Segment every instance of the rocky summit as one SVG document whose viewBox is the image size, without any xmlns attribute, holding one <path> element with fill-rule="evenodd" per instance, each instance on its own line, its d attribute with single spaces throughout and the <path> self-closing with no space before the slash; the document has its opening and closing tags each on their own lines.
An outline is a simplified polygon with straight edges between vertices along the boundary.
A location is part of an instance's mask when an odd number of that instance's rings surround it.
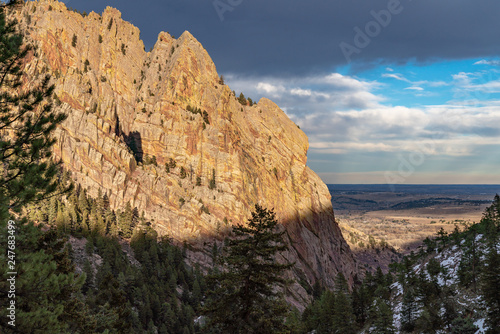
<svg viewBox="0 0 500 334">
<path fill-rule="evenodd" d="M 213 61 L 200 43 L 187 31 L 176 39 L 168 33 L 161 32 L 155 45 L 150 52 L 146 52 L 138 28 L 122 20 L 119 10 L 109 7 L 100 15 L 93 12 L 87 15 L 68 10 L 64 4 L 56 1 L 43 0 L 27 3 L 10 14 L 18 18 L 28 43 L 35 45 L 24 63 L 26 88 L 49 73 L 55 85 L 55 103 L 57 110 L 67 114 L 69 118 L 57 129 L 54 155 L 90 195 L 96 196 L 99 190 L 108 196 L 112 209 L 123 209 L 128 202 L 142 212 L 160 234 L 189 245 L 189 259 L 202 265 L 209 263 L 211 244 L 227 235 L 232 224 L 246 223 L 255 204 L 274 209 L 291 248 L 284 256 L 296 264 L 291 273 L 297 282 L 290 290 L 289 299 L 303 306 L 308 299 L 306 291 L 318 280 L 331 289 L 337 272 L 342 272 L 352 283 L 356 270 L 354 258 L 336 223 L 327 187 L 315 173 L 307 167 L 308 138 L 275 103 L 265 98 L 252 105 L 242 105 L 229 87 L 220 79 Z"/>
</svg>

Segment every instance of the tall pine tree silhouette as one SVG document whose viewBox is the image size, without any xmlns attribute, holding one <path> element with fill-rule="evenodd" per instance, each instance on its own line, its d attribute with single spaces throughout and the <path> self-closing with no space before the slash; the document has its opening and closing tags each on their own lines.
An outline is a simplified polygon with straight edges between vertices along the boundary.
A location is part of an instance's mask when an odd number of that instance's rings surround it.
<svg viewBox="0 0 500 334">
<path fill-rule="evenodd" d="M 208 327 L 216 332 L 229 333 L 257 333 L 262 334 L 283 332 L 286 327 L 284 320 L 288 310 L 283 294 L 278 287 L 284 287 L 288 282 L 283 273 L 293 265 L 288 263 L 282 264 L 277 262 L 276 255 L 288 249 L 283 239 L 284 232 L 278 232 L 276 228 L 278 223 L 274 212 L 256 205 L 251 218 L 246 226 L 240 224 L 233 228 L 234 238 L 226 240 L 226 244 L 220 262 L 222 267 L 217 269 L 207 278 L 213 289 L 205 307 L 205 313 L 208 317 Z"/>
</svg>

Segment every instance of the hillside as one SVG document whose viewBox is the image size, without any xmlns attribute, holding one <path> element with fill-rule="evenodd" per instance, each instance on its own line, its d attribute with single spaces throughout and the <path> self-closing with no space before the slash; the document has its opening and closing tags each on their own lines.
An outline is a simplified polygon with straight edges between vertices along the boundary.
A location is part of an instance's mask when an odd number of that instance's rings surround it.
<svg viewBox="0 0 500 334">
<path fill-rule="evenodd" d="M 286 230 L 290 250 L 283 256 L 296 263 L 292 275 L 303 283 L 293 287 L 293 298 L 303 305 L 308 298 L 303 287 L 310 288 L 317 279 L 330 288 L 334 286 L 333 277 L 341 271 L 351 283 L 356 272 L 355 260 L 336 223 L 327 187 L 306 164 L 308 144 L 307 136 L 270 100 L 262 99 L 256 104 L 240 103 L 229 87 L 222 82 L 210 57 L 200 43 L 187 31 L 177 39 L 162 31 L 151 52 L 145 52 L 138 28 L 122 20 L 118 10 L 109 7 L 100 15 L 93 12 L 86 16 L 68 10 L 64 4 L 56 1 L 43 0 L 29 3 L 12 14 L 18 17 L 27 42 L 36 46 L 24 63 L 26 89 L 47 72 L 54 79 L 57 110 L 67 114 L 68 118 L 56 131 L 55 157 L 62 160 L 64 168 L 70 172 L 74 180 L 95 197 L 101 192 L 108 197 L 111 209 L 123 209 L 128 203 L 146 216 L 159 235 L 172 237 L 177 244 L 187 243 L 191 245 L 188 256 L 192 261 L 208 266 L 208 253 L 214 240 L 221 240 L 233 224 L 245 222 L 255 203 L 275 209 L 279 220 Z"/>
</svg>

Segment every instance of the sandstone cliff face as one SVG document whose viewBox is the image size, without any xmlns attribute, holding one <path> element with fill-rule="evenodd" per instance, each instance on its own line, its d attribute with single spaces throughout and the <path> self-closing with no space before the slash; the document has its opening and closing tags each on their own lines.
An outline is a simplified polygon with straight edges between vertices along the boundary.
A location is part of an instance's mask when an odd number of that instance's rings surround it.
<svg viewBox="0 0 500 334">
<path fill-rule="evenodd" d="M 352 279 L 355 269 L 354 259 L 336 224 L 327 187 L 307 165 L 308 138 L 271 100 L 263 99 L 252 107 L 239 104 L 229 87 L 220 83 L 213 61 L 199 42 L 187 31 L 177 39 L 162 31 L 152 52 L 145 52 L 138 28 L 122 20 L 119 10 L 108 7 L 101 16 L 93 12 L 85 17 L 68 10 L 63 3 L 46 0 L 28 3 L 15 14 L 22 20 L 27 39 L 37 46 L 25 63 L 28 81 L 48 72 L 53 76 L 60 110 L 68 114 L 68 118 L 56 133 L 55 156 L 61 159 L 74 178 L 93 195 L 100 189 L 109 196 L 112 208 L 120 209 L 128 202 L 144 213 L 159 233 L 168 235 L 180 242 L 186 241 L 193 246 L 192 260 L 203 262 L 207 241 L 222 238 L 232 224 L 246 221 L 256 203 L 275 210 L 287 233 L 290 250 L 285 256 L 296 263 L 294 276 L 310 284 L 319 279 L 332 288 L 335 275 L 340 271 Z M 126 141 L 133 141 L 140 156 L 156 157 L 157 165 L 137 163 Z M 290 298 L 304 302 L 305 295 L 302 287 L 296 283 Z M 187 110 L 189 106 L 206 111 L 208 120 Z M 167 174 L 164 166 L 171 159 L 177 163 Z M 180 168 L 187 170 L 187 177 L 181 179 Z M 208 187 L 215 174 L 215 190 Z M 196 185 L 199 176 L 202 185 Z"/>
</svg>

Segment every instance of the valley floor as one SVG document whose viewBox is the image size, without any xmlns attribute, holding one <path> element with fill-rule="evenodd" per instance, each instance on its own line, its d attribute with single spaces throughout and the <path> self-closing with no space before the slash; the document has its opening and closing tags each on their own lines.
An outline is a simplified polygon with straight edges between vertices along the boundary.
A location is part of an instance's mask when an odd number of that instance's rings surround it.
<svg viewBox="0 0 500 334">
<path fill-rule="evenodd" d="M 457 227 L 461 230 L 480 221 L 486 208 L 490 203 L 496 192 L 500 192 L 500 186 L 465 185 L 461 186 L 417 185 L 413 186 L 408 185 L 391 188 L 387 185 L 329 185 L 337 221 L 347 242 L 364 268 L 373 272 L 379 266 L 386 272 L 390 263 L 401 259 L 402 255 L 406 255 L 418 250 L 425 238 L 435 236 L 441 229 L 447 233 L 451 233 Z"/>
</svg>

